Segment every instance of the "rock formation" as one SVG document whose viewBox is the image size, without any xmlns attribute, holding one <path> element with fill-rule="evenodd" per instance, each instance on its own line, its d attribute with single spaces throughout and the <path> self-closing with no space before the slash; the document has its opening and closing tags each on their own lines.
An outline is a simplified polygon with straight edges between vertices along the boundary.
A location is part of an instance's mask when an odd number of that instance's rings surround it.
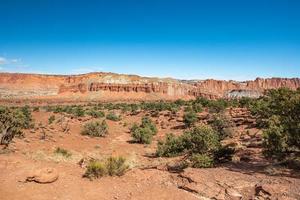
<svg viewBox="0 0 300 200">
<path fill-rule="evenodd" d="M 93 100 L 97 101 L 120 100 L 145 100 L 172 99 L 183 98 L 188 99 L 200 96 L 212 99 L 223 98 L 239 98 L 243 96 L 252 97 L 259 97 L 265 90 L 283 87 L 287 87 L 294 90 L 300 87 L 300 78 L 294 78 L 290 79 L 284 78 L 272 78 L 264 79 L 258 78 L 254 80 L 242 82 L 217 80 L 210 79 L 199 81 L 186 81 L 167 78 L 151 78 L 132 75 L 125 75 L 109 73 L 93 73 L 78 75 L 50 75 L 30 74 L 8 73 L 0 73 L 0 100 L 5 101 L 20 99 L 34 100 L 75 101 L 82 101 Z"/>
</svg>

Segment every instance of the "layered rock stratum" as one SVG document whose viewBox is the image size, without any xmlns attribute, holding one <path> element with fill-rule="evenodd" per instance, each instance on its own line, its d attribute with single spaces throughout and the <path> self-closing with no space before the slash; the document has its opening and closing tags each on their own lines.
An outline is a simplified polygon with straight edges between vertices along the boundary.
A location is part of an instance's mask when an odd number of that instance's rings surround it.
<svg viewBox="0 0 300 200">
<path fill-rule="evenodd" d="M 62 102 L 81 101 L 99 101 L 122 100 L 157 100 L 161 99 L 168 100 L 176 99 L 180 98 L 189 99 L 201 96 L 211 99 L 226 98 L 239 98 L 244 96 L 251 97 L 257 97 L 263 94 L 267 89 L 274 89 L 282 87 L 286 87 L 294 90 L 300 87 L 300 78 L 268 78 L 266 79 L 258 78 L 254 80 L 240 82 L 236 81 L 212 80 L 214 79 L 200 80 L 180 80 L 169 78 L 158 78 L 142 77 L 135 75 L 128 75 L 98 72 L 79 75 L 52 75 L 32 74 L 10 73 L 0 73 L 0 97 L 1 101 L 31 100 L 32 101 L 58 101 Z"/>
</svg>

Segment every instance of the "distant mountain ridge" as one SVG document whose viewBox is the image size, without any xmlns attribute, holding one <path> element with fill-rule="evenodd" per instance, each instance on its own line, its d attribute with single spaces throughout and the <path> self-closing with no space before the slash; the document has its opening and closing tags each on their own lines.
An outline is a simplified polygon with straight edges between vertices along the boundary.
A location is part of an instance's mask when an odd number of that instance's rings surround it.
<svg viewBox="0 0 300 200">
<path fill-rule="evenodd" d="M 135 75 L 129 75 L 110 73 L 96 72 L 87 74 L 75 75 L 58 75 L 36 74 L 6 73 L 0 73 L 0 99 L 5 100 L 14 100 L 23 99 L 32 100 L 75 101 L 108 101 L 112 100 L 116 101 L 131 100 L 169 100 L 181 98 L 188 99 L 194 98 L 200 96 L 212 99 L 223 98 L 238 98 L 243 96 L 256 97 L 262 95 L 265 90 L 286 87 L 295 90 L 300 87 L 300 78 L 258 78 L 254 80 L 240 82 L 236 81 L 229 81 L 209 79 L 203 80 L 181 80 L 170 78 L 142 77 Z"/>
</svg>

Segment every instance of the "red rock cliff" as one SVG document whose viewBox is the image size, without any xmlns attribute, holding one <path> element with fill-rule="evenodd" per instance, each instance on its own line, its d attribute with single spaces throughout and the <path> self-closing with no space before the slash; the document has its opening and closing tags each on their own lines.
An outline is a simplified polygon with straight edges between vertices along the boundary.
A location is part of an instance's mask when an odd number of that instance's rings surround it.
<svg viewBox="0 0 300 200">
<path fill-rule="evenodd" d="M 170 79 L 149 78 L 130 75 L 124 75 L 109 73 L 92 73 L 80 75 L 65 76 L 61 75 L 19 74 L 15 73 L 0 73 L 0 99 L 20 99 L 24 98 L 31 99 L 66 99 L 75 101 L 79 99 L 84 100 L 127 100 L 125 99 L 140 100 L 167 99 L 186 98 L 192 98 L 201 96 L 213 99 L 225 97 L 238 97 L 245 96 L 256 97 L 260 95 L 267 89 L 286 87 L 296 89 L 300 87 L 300 78 L 294 78 L 290 79 L 284 78 L 274 78 L 264 79 L 258 78 L 255 80 L 242 82 L 217 80 L 209 79 L 201 81 L 182 81 L 174 79 Z"/>
</svg>

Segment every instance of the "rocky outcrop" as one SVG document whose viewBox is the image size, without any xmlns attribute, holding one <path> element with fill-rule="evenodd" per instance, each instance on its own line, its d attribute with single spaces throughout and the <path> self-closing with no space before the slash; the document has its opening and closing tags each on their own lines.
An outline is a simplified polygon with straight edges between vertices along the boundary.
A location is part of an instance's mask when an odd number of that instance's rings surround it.
<svg viewBox="0 0 300 200">
<path fill-rule="evenodd" d="M 92 73 L 80 75 L 51 75 L 29 74 L 5 73 L 0 73 L 0 99 L 8 99 L 6 100 L 27 98 L 28 99 L 51 99 L 62 100 L 66 99 L 71 100 L 111 100 L 109 99 L 122 100 L 128 99 L 137 100 L 171 99 L 184 98 L 205 97 L 210 99 L 225 98 L 239 98 L 244 96 L 249 97 L 259 97 L 265 90 L 283 87 L 287 87 L 294 90 L 300 87 L 300 78 L 289 79 L 285 78 L 273 78 L 265 79 L 257 78 L 256 80 L 243 82 L 215 80 L 211 79 L 200 81 L 184 81 L 168 78 L 155 78 L 141 77 L 133 75 L 124 75 L 109 73 Z"/>
<path fill-rule="evenodd" d="M 230 200 L 249 199 L 256 199 L 260 200 L 265 199 L 289 199 L 294 200 L 299 199 L 299 187 L 297 187 L 298 179 L 288 178 L 272 177 L 262 174 L 258 175 L 254 175 L 251 169 L 239 169 L 239 170 L 229 167 L 229 171 L 221 167 L 220 168 L 202 169 L 198 169 L 186 168 L 179 176 L 181 179 L 178 184 L 179 188 L 205 198 L 210 199 Z"/>
</svg>

